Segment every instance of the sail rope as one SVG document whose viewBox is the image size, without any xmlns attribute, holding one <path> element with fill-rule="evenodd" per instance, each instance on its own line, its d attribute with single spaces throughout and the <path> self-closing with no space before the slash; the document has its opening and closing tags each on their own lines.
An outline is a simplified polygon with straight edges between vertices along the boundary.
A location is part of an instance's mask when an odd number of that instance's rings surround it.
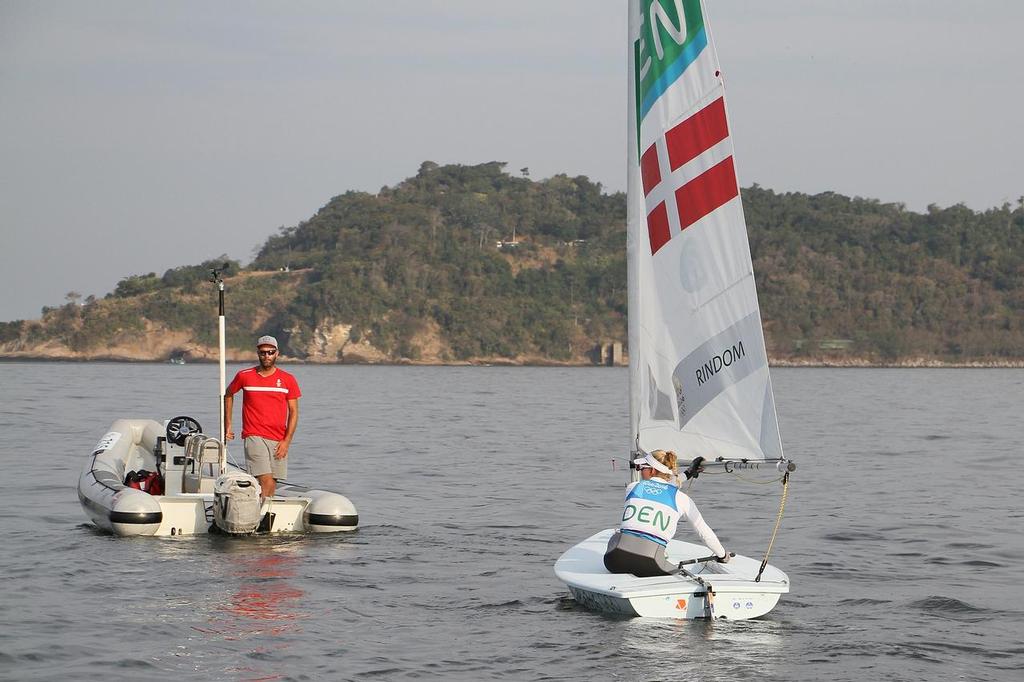
<svg viewBox="0 0 1024 682">
<path fill-rule="evenodd" d="M 767 548 L 754 581 L 759 583 L 764 570 L 767 566 L 769 557 L 780 527 L 788 495 L 789 472 L 784 473 L 780 478 L 773 478 L 765 480 L 757 480 L 744 477 L 740 475 L 733 469 L 720 472 L 702 472 L 702 476 L 713 475 L 730 474 L 744 482 L 756 485 L 763 485 L 772 484 L 781 481 L 783 488 L 776 520 Z M 687 482 L 685 492 L 689 494 L 695 478 L 689 478 Z"/>
<path fill-rule="evenodd" d="M 781 497 L 779 510 L 773 531 L 758 572 L 754 582 L 760 582 L 761 576 L 767 565 L 769 556 L 779 529 L 781 522 L 788 494 L 789 471 L 782 476 L 783 493 Z"/>
</svg>

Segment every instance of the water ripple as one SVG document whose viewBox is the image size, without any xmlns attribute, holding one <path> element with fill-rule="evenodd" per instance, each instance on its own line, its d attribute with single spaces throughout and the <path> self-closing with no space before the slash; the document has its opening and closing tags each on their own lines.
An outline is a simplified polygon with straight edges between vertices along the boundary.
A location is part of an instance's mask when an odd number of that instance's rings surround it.
<svg viewBox="0 0 1024 682">
<path fill-rule="evenodd" d="M 86 524 L 73 490 L 83 459 L 115 416 L 190 413 L 202 423 L 217 423 L 216 400 L 196 404 L 196 387 L 209 379 L 209 367 L 112 366 L 26 364 L 4 366 L 5 387 L 19 398 L 17 407 L 5 406 L 0 519 L 6 530 L 0 569 L 6 581 L 0 608 L 0 675 L 20 680 L 65 679 L 342 679 L 719 680 L 1015 679 L 1024 664 L 1024 613 L 1016 609 L 1024 541 L 1009 517 L 1018 517 L 1024 473 L 1014 468 L 960 467 L 957 453 L 977 451 L 980 442 L 1001 461 L 1018 450 L 1024 435 L 1010 395 L 1018 395 L 1024 372 L 784 370 L 773 374 L 787 448 L 799 463 L 771 561 L 790 574 L 793 591 L 763 620 L 742 622 L 654 621 L 593 613 L 577 605 L 552 572 L 553 561 L 570 544 L 612 524 L 621 509 L 625 472 L 607 465 L 612 458 L 624 459 L 623 435 L 628 427 L 625 371 L 515 368 L 294 367 L 304 392 L 303 417 L 293 445 L 295 479 L 350 493 L 364 525 L 354 534 L 260 538 L 117 539 Z M 778 508 L 778 488 L 704 475 L 690 488 L 705 518 L 732 549 L 759 558 L 764 552 Z M 24 458 L 51 414 L 61 414 L 61 450 Z M 368 444 L 403 470 L 386 477 L 365 462 Z M 578 465 L 569 477 L 549 456 L 570 444 Z M 98 394 L 94 401 L 64 398 L 68 395 Z M 161 391 L 125 390 L 134 386 L 161 386 Z M 865 467 L 865 456 L 885 466 Z"/>
</svg>

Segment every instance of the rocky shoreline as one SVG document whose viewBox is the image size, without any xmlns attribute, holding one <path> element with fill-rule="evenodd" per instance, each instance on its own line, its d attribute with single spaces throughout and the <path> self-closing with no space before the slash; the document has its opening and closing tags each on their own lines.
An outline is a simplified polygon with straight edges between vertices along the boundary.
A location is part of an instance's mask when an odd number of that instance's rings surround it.
<svg viewBox="0 0 1024 682">
<path fill-rule="evenodd" d="M 984 359 L 952 362 L 934 358 L 914 357 L 884 361 L 878 361 L 865 358 L 850 358 L 821 357 L 817 358 L 770 358 L 769 363 L 772 368 L 879 368 L 967 369 L 1024 368 L 1024 359 Z M 475 358 L 462 361 L 443 361 L 435 358 L 388 360 L 380 358 L 350 357 L 344 360 L 300 359 L 281 356 L 281 364 L 335 365 L 426 366 L 506 366 L 529 367 L 600 367 L 588 359 L 562 361 L 539 357 L 521 358 L 494 357 L 490 358 Z M 73 363 L 96 362 L 170 364 L 170 358 L 123 353 L 89 354 L 20 351 L 0 353 L 0 362 L 60 362 Z M 228 349 L 227 361 L 231 363 L 255 362 L 250 352 Z M 184 364 L 213 364 L 217 362 L 215 354 L 189 354 Z M 619 367 L 629 363 L 627 357 Z"/>
<path fill-rule="evenodd" d="M 927 369 L 932 368 L 954 368 L 977 369 L 1010 368 L 1024 368 L 1024 359 L 1013 359 L 962 361 L 953 362 L 930 358 L 911 358 L 881 362 L 864 359 L 856 359 L 849 358 L 840 360 L 834 359 L 801 360 L 783 359 L 769 359 L 770 367 L 795 367 L 838 368 L 919 368 Z"/>
</svg>

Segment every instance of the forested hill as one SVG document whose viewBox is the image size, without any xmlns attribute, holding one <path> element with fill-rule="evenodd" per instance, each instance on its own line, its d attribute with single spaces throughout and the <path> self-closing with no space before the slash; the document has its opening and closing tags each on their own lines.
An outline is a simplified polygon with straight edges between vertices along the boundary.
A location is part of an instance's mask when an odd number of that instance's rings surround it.
<svg viewBox="0 0 1024 682">
<path fill-rule="evenodd" d="M 502 163 L 439 166 L 425 161 L 415 176 L 375 194 L 348 192 L 332 199 L 310 219 L 269 238 L 247 268 L 231 261 L 227 274 L 229 347 L 247 351 L 258 332 L 277 334 L 288 357 L 317 361 L 426 361 L 588 362 L 596 344 L 626 339 L 625 196 L 608 193 L 585 177 L 558 176 L 533 182 L 527 169 L 509 174 Z M 742 191 L 770 356 L 776 361 L 898 362 L 932 360 L 956 363 L 1020 361 L 1024 352 L 1024 202 L 979 213 L 960 205 L 916 214 L 896 205 L 835 194 L 778 193 L 755 186 Z M 81 300 L 72 293 L 65 304 L 45 311 L 41 320 L 0 323 L 0 356 L 160 358 L 175 355 L 209 358 L 216 345 L 216 290 L 207 281 L 212 262 L 124 278 L 106 298 Z"/>
</svg>

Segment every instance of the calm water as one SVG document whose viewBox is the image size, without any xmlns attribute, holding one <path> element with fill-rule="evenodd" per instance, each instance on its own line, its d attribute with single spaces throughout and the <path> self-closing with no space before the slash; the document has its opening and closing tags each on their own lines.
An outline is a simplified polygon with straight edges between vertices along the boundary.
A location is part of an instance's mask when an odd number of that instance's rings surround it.
<svg viewBox="0 0 1024 682">
<path fill-rule="evenodd" d="M 87 679 L 306 680 L 328 679 L 777 680 L 1018 680 L 1024 663 L 1024 542 L 1021 519 L 1024 370 L 776 370 L 774 377 L 787 454 L 799 463 L 772 561 L 789 573 L 794 589 L 766 619 L 741 623 L 617 619 L 580 610 L 553 574 L 553 561 L 570 545 L 617 520 L 624 477 L 610 462 L 628 446 L 625 369 L 352 367 L 293 367 L 305 394 L 289 472 L 294 479 L 347 493 L 358 506 L 363 526 L 354 535 L 272 538 L 118 539 L 98 533 L 85 522 L 74 488 L 86 455 L 116 417 L 168 418 L 186 413 L 216 431 L 216 366 L 0 363 L 4 389 L 0 410 L 0 527 L 4 536 L 0 561 L 0 678 L 15 680 Z M 769 539 L 781 487 L 705 475 L 691 492 L 728 548 L 759 557 Z"/>
</svg>

